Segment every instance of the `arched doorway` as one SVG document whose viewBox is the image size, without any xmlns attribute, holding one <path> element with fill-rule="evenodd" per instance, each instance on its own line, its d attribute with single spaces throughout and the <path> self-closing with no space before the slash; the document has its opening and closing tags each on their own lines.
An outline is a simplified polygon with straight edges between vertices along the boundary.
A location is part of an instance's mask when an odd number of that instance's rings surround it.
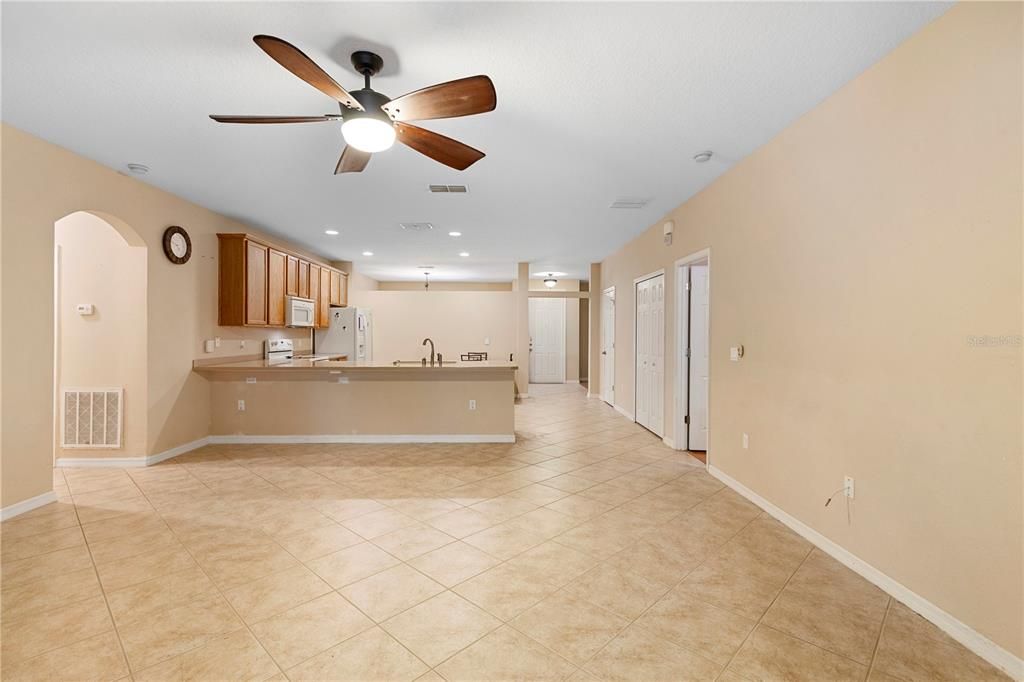
<svg viewBox="0 0 1024 682">
<path fill-rule="evenodd" d="M 84 459 L 136 457 L 144 455 L 146 446 L 147 386 L 147 247 L 134 229 L 113 216 L 93 211 L 75 211 L 54 223 L 54 463 L 72 464 Z"/>
</svg>

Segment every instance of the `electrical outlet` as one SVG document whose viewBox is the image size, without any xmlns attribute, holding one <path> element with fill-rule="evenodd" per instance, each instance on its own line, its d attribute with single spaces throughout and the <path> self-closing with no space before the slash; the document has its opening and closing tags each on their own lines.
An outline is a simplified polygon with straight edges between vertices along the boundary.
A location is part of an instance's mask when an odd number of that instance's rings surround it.
<svg viewBox="0 0 1024 682">
<path fill-rule="evenodd" d="M 243 400 L 238 400 L 237 405 L 237 410 L 243 413 L 246 409 L 245 401 Z"/>
<path fill-rule="evenodd" d="M 467 408 L 471 411 L 475 411 L 477 407 L 477 403 L 475 399 L 471 399 L 470 401 L 469 399 L 469 408 Z"/>
<path fill-rule="evenodd" d="M 749 449 L 749 436 L 747 433 L 743 433 L 742 436 L 742 445 L 743 449 Z"/>
<path fill-rule="evenodd" d="M 215 337 L 214 340 L 215 347 L 218 348 L 221 346 L 221 338 L 219 337 Z"/>
<path fill-rule="evenodd" d="M 246 383 L 249 384 L 256 384 L 257 382 L 257 378 L 255 377 L 247 377 L 246 379 Z"/>
<path fill-rule="evenodd" d="M 246 345 L 246 341 L 244 339 L 240 341 L 240 349 L 245 349 Z"/>
<path fill-rule="evenodd" d="M 855 485 L 854 478 L 850 476 L 844 476 L 844 486 L 843 490 L 844 494 L 847 498 L 853 499 L 855 496 Z"/>
</svg>

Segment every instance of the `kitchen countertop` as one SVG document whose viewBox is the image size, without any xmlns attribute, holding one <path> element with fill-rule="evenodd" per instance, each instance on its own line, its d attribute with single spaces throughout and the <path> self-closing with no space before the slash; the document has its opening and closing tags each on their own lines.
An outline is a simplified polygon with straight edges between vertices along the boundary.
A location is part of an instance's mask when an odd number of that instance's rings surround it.
<svg viewBox="0 0 1024 682">
<path fill-rule="evenodd" d="M 518 365 L 511 362 L 489 361 L 461 361 L 455 362 L 445 361 L 444 367 L 416 364 L 406 364 L 396 365 L 391 361 L 366 361 L 297 359 L 271 362 L 263 359 L 234 360 L 227 358 L 222 361 L 195 361 L 194 370 L 203 373 L 221 373 L 267 371 L 309 371 L 360 372 L 365 371 L 394 372 L 399 371 L 429 374 L 441 371 L 469 372 L 478 371 L 516 370 Z"/>
</svg>

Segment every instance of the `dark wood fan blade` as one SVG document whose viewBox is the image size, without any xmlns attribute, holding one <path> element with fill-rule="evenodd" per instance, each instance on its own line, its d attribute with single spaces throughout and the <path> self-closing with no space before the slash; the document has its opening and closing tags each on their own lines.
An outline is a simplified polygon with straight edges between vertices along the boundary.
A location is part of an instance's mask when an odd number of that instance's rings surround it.
<svg viewBox="0 0 1024 682">
<path fill-rule="evenodd" d="M 350 146 L 346 146 L 341 155 L 335 170 L 335 174 L 351 172 L 360 172 L 364 170 L 372 155 L 371 153 L 362 151 Z"/>
<path fill-rule="evenodd" d="M 262 124 L 295 123 L 321 122 L 338 119 L 326 116 L 236 116 L 220 115 L 210 115 L 210 118 L 218 122 L 225 123 Z"/>
<path fill-rule="evenodd" d="M 482 152 L 450 138 L 414 125 L 397 122 L 395 126 L 398 141 L 427 156 L 441 163 L 458 170 L 464 170 L 486 155 Z"/>
<path fill-rule="evenodd" d="M 496 95 L 492 80 L 483 74 L 435 85 L 403 95 L 385 104 L 382 108 L 396 121 L 410 121 L 457 117 L 493 111 L 496 106 Z"/>
<path fill-rule="evenodd" d="M 347 107 L 359 110 L 363 109 L 359 102 L 335 81 L 309 57 L 296 47 L 281 39 L 266 35 L 258 35 L 253 38 L 257 45 L 262 49 L 273 59 L 296 76 Z"/>
</svg>

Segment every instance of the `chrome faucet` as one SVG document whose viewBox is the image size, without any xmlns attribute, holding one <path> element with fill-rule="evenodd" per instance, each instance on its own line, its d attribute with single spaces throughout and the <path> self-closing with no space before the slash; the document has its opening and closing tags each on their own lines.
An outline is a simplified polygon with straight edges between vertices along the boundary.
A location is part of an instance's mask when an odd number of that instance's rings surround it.
<svg viewBox="0 0 1024 682">
<path fill-rule="evenodd" d="M 425 346 L 429 343 L 431 348 L 430 359 L 430 365 L 434 367 L 436 357 L 434 343 L 429 337 L 423 340 L 421 346 Z"/>
</svg>

